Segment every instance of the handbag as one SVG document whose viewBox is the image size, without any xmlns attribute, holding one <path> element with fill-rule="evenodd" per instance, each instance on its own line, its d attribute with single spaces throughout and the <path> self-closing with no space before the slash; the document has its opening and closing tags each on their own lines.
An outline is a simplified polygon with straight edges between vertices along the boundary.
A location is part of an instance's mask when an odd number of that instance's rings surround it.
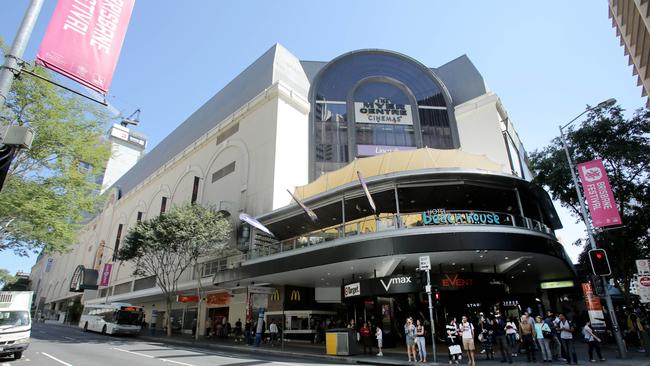
<svg viewBox="0 0 650 366">
<path fill-rule="evenodd" d="M 519 333 L 515 333 L 515 337 L 518 342 L 521 338 Z"/>
<path fill-rule="evenodd" d="M 448 347 L 449 349 L 449 353 L 452 355 L 459 354 L 463 353 L 462 352 L 460 345 L 453 345 Z"/>
<path fill-rule="evenodd" d="M 482 333 L 478 335 L 478 341 L 480 342 L 484 342 L 484 337 Z"/>
<path fill-rule="evenodd" d="M 543 338 L 548 339 L 552 338 L 552 332 L 550 331 L 542 330 Z"/>
</svg>

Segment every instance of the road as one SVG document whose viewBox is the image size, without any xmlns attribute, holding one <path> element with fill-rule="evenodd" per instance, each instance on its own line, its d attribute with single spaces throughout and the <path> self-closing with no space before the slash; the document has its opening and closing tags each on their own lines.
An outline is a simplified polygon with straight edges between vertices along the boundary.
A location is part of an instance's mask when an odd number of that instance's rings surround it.
<svg viewBox="0 0 650 366">
<path fill-rule="evenodd" d="M 30 346 L 24 354 L 22 359 L 14 361 L 12 357 L 0 358 L 0 366 L 81 366 L 85 365 L 100 366 L 126 366 L 131 365 L 154 366 L 212 366 L 216 365 L 247 366 L 269 365 L 278 366 L 310 365 L 315 366 L 329 364 L 309 359 L 289 359 L 285 356 L 240 354 L 233 352 L 223 352 L 187 347 L 172 346 L 157 342 L 142 341 L 135 337 L 104 336 L 94 333 L 84 333 L 81 329 L 57 325 L 39 324 L 34 324 L 32 330 L 32 337 Z"/>
</svg>

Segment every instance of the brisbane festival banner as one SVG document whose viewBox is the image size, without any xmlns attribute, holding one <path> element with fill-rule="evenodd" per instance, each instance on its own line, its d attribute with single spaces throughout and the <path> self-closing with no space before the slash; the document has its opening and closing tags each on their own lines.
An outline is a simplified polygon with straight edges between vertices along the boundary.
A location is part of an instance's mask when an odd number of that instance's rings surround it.
<svg viewBox="0 0 650 366">
<path fill-rule="evenodd" d="M 619 225 L 622 223 L 605 169 L 601 158 L 584 163 L 578 164 L 578 168 L 584 192 L 588 205 L 594 227 L 601 227 Z"/>
<path fill-rule="evenodd" d="M 108 91 L 122 46 L 134 4 L 135 0 L 59 0 L 37 55 L 37 63 L 74 80 L 96 91 L 105 95 Z"/>
<path fill-rule="evenodd" d="M 100 286 L 108 286 L 112 269 L 112 264 L 107 262 L 104 266 L 101 277 L 100 282 Z"/>
</svg>

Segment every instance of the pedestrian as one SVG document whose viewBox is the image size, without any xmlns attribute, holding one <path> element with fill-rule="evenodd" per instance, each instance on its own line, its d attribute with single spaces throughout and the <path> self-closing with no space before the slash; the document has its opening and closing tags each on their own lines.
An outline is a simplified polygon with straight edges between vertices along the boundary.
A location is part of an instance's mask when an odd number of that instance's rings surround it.
<svg viewBox="0 0 650 366">
<path fill-rule="evenodd" d="M 550 347 L 553 360 L 566 361 L 567 358 L 561 357 L 562 353 L 562 349 L 561 344 L 558 337 L 557 328 L 557 323 L 556 321 L 557 317 L 551 311 L 547 311 L 547 316 L 544 321 L 548 325 L 551 330 L 550 343 Z"/>
<path fill-rule="evenodd" d="M 241 342 L 242 340 L 242 323 L 240 318 L 239 317 L 235 324 L 235 342 Z"/>
<path fill-rule="evenodd" d="M 277 340 L 278 334 L 278 327 L 274 320 L 271 320 L 271 322 L 269 326 L 270 342 L 272 347 L 274 347 Z"/>
<path fill-rule="evenodd" d="M 416 359 L 415 345 L 416 331 L 412 318 L 408 317 L 404 326 L 404 331 L 408 358 L 409 362 L 411 361 L 415 361 Z"/>
<path fill-rule="evenodd" d="M 489 317 L 485 317 L 482 326 L 480 340 L 482 339 L 482 345 L 483 351 L 481 352 L 486 354 L 486 360 L 494 360 L 494 351 L 493 347 L 494 339 L 494 321 Z"/>
<path fill-rule="evenodd" d="M 644 343 L 644 339 L 643 335 L 645 330 L 637 314 L 632 312 L 628 315 L 626 323 L 628 331 L 631 335 L 631 338 L 634 344 L 638 346 L 638 352 L 645 352 Z"/>
<path fill-rule="evenodd" d="M 193 318 L 191 324 L 191 328 L 192 336 L 194 336 L 196 335 L 197 321 L 197 317 Z"/>
<path fill-rule="evenodd" d="M 419 318 L 416 322 L 416 343 L 418 348 L 419 362 L 426 362 L 427 355 L 426 348 L 425 333 L 425 329 Z"/>
<path fill-rule="evenodd" d="M 244 331 L 245 343 L 246 345 L 250 345 L 252 343 L 251 340 L 251 331 L 252 325 L 250 320 L 246 320 L 244 327 Z"/>
<path fill-rule="evenodd" d="M 517 356 L 516 350 L 518 350 L 518 344 L 517 340 L 518 334 L 518 330 L 515 318 L 511 317 L 506 323 L 505 327 L 506 337 L 511 353 L 512 358 Z"/>
<path fill-rule="evenodd" d="M 588 344 L 588 350 L 590 362 L 596 362 L 593 356 L 594 350 L 602 363 L 607 360 L 602 357 L 600 345 L 601 339 L 595 335 L 594 331 L 591 327 L 591 323 L 589 320 L 585 325 L 583 329 L 583 334 Z"/>
<path fill-rule="evenodd" d="M 360 334 L 363 347 L 363 353 L 366 354 L 371 354 L 373 353 L 372 349 L 372 345 L 371 326 L 369 320 L 367 323 L 363 323 L 362 327 L 360 329 Z M 368 352 L 365 351 L 368 350 Z"/>
<path fill-rule="evenodd" d="M 474 336 L 475 338 L 474 326 L 469 321 L 467 315 L 462 317 L 461 325 L 463 348 L 467 351 L 468 359 L 468 364 L 472 365 L 476 364 L 474 355 L 475 351 Z"/>
<path fill-rule="evenodd" d="M 535 329 L 530 323 L 527 315 L 522 315 L 520 325 L 520 339 L 523 346 L 525 350 L 528 362 L 536 362 L 535 348 L 534 344 L 536 336 Z"/>
<path fill-rule="evenodd" d="M 536 341 L 537 345 L 540 350 L 543 363 L 544 362 L 552 362 L 552 357 L 550 349 L 550 344 L 551 330 L 547 323 L 545 323 L 541 316 L 537 316 L 534 330 L 536 335 Z"/>
<path fill-rule="evenodd" d="M 572 364 L 573 360 L 573 364 L 577 364 L 577 356 L 575 348 L 573 333 L 575 329 L 573 323 L 567 319 L 563 313 L 559 314 L 558 330 L 560 333 L 560 338 L 562 345 L 565 350 L 567 358 L 567 364 Z"/>
<path fill-rule="evenodd" d="M 212 320 L 209 316 L 206 318 L 205 325 L 205 329 L 206 327 L 205 334 L 206 338 L 209 338 L 210 336 L 211 331 L 212 327 Z"/>
<path fill-rule="evenodd" d="M 383 356 L 382 347 L 383 349 L 383 334 L 382 329 L 378 326 L 377 325 L 375 332 L 375 336 L 376 338 L 379 351 L 377 355 L 378 356 Z"/>
<path fill-rule="evenodd" d="M 507 362 L 512 363 L 512 359 L 511 348 L 507 339 L 506 338 L 506 321 L 502 318 L 500 312 L 495 315 L 494 328 L 493 326 L 494 333 L 494 337 L 495 341 L 499 348 L 501 355 L 501 362 L 503 363 Z"/>
<path fill-rule="evenodd" d="M 460 350 L 460 341 L 458 333 L 458 326 L 456 322 L 456 318 L 451 318 L 450 322 L 446 326 L 446 332 L 447 334 L 445 339 L 448 347 L 449 357 L 449 364 L 453 363 L 458 364 L 462 357 L 462 353 Z"/>
</svg>

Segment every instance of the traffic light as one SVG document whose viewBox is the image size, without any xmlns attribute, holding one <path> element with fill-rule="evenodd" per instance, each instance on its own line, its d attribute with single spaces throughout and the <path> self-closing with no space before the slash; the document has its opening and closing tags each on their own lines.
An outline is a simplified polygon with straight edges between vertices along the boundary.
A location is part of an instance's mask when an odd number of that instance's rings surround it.
<svg viewBox="0 0 650 366">
<path fill-rule="evenodd" d="M 605 249 L 593 249 L 589 251 L 589 257 L 591 262 L 593 273 L 598 276 L 607 276 L 611 275 L 611 270 L 609 262 L 607 256 Z"/>
<path fill-rule="evenodd" d="M 440 293 L 438 289 L 436 289 L 438 288 L 434 289 L 434 299 L 436 302 L 440 301 Z"/>
</svg>

